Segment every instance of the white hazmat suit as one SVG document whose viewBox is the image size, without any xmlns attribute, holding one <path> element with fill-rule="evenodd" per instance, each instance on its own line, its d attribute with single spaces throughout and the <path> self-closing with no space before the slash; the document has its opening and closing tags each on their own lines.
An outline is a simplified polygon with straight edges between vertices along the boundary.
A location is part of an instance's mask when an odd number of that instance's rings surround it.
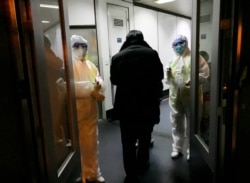
<svg viewBox="0 0 250 183">
<path fill-rule="evenodd" d="M 98 162 L 98 105 L 97 101 L 103 101 L 104 97 L 103 93 L 105 88 L 102 79 L 99 74 L 97 67 L 90 61 L 86 59 L 87 50 L 88 44 L 86 40 L 81 36 L 76 35 L 72 35 L 71 39 L 73 62 L 73 69 L 75 85 L 76 104 L 79 134 L 79 139 L 81 156 L 82 176 L 82 181 L 85 182 L 91 181 L 92 182 L 105 182 L 105 181 L 101 174 Z"/>
<path fill-rule="evenodd" d="M 170 114 L 170 119 L 172 126 L 172 136 L 173 140 L 172 147 L 173 150 L 171 154 L 171 158 L 179 158 L 182 154 L 184 145 L 186 139 L 187 154 L 187 158 L 189 161 L 189 149 L 190 113 L 190 90 L 191 68 L 191 53 L 188 47 L 187 37 L 183 36 L 179 36 L 173 43 L 173 48 L 176 54 L 176 56 L 169 62 L 169 66 L 167 66 L 166 76 L 166 83 L 169 84 L 169 104 L 171 109 Z M 209 76 L 209 68 L 205 60 L 200 56 L 199 63 L 199 93 L 199 97 L 202 101 L 202 88 L 201 84 L 204 83 Z"/>
</svg>

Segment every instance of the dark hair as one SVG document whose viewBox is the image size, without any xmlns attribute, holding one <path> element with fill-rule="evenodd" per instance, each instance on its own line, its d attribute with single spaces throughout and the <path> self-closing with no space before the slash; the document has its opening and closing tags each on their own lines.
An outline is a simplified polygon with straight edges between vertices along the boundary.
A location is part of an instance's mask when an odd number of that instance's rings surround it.
<svg viewBox="0 0 250 183">
<path fill-rule="evenodd" d="M 200 51 L 199 53 L 205 60 L 206 61 L 208 62 L 209 58 L 209 54 L 205 51 Z"/>
<path fill-rule="evenodd" d="M 133 30 L 129 31 L 129 32 L 126 37 L 126 39 L 121 48 L 120 51 L 132 45 L 137 44 L 147 47 L 151 48 L 148 44 L 148 43 L 144 41 L 144 37 L 142 32 L 138 30 Z"/>
<path fill-rule="evenodd" d="M 49 39 L 47 38 L 49 37 L 44 36 L 44 46 L 50 48 L 51 47 L 51 43 Z"/>
<path fill-rule="evenodd" d="M 144 40 L 143 33 L 141 31 L 137 30 L 132 30 L 127 34 L 126 39 L 126 41 L 131 42 L 129 43 L 136 42 L 142 42 Z"/>
</svg>

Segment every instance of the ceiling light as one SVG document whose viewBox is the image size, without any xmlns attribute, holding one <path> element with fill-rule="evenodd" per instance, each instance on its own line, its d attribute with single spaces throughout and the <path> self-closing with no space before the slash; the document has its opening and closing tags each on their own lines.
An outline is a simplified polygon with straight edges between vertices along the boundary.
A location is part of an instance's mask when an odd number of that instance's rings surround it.
<svg viewBox="0 0 250 183">
<path fill-rule="evenodd" d="M 59 7 L 60 6 L 56 5 L 42 4 L 40 4 L 40 7 L 45 8 L 59 9 Z"/>
<path fill-rule="evenodd" d="M 156 0 L 155 3 L 160 4 L 171 2 L 176 0 Z"/>
<path fill-rule="evenodd" d="M 44 20 L 40 21 L 45 24 L 49 24 L 50 22 L 51 21 Z"/>
</svg>

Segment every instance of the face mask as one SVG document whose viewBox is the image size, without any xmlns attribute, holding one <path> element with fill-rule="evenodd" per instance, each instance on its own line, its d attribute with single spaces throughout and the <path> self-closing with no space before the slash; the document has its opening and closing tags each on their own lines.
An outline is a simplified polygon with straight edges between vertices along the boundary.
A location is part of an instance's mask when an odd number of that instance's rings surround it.
<svg viewBox="0 0 250 183">
<path fill-rule="evenodd" d="M 73 56 L 78 59 L 83 59 L 86 54 L 87 51 L 86 48 L 83 48 L 79 47 L 81 48 L 75 48 L 73 52 Z"/>
<path fill-rule="evenodd" d="M 175 52 L 179 55 L 182 55 L 184 53 L 185 49 L 186 48 L 184 44 L 180 45 L 180 44 L 174 47 Z"/>
</svg>

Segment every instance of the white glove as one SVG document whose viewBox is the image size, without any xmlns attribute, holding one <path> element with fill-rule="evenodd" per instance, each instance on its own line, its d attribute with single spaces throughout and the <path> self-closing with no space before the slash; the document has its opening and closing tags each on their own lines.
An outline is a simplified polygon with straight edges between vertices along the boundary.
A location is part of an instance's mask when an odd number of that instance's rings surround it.
<svg viewBox="0 0 250 183">
<path fill-rule="evenodd" d="M 167 68 L 166 74 L 168 79 L 172 78 L 172 73 L 171 68 Z"/>
<path fill-rule="evenodd" d="M 56 82 L 58 94 L 58 99 L 60 100 L 65 98 L 66 92 L 66 82 L 62 79 L 64 78 L 59 78 Z"/>
<path fill-rule="evenodd" d="M 105 87 L 103 79 L 102 80 L 101 76 L 97 76 L 95 79 L 97 89 L 100 89 L 98 91 L 102 92 L 102 94 L 105 90 Z"/>
</svg>

